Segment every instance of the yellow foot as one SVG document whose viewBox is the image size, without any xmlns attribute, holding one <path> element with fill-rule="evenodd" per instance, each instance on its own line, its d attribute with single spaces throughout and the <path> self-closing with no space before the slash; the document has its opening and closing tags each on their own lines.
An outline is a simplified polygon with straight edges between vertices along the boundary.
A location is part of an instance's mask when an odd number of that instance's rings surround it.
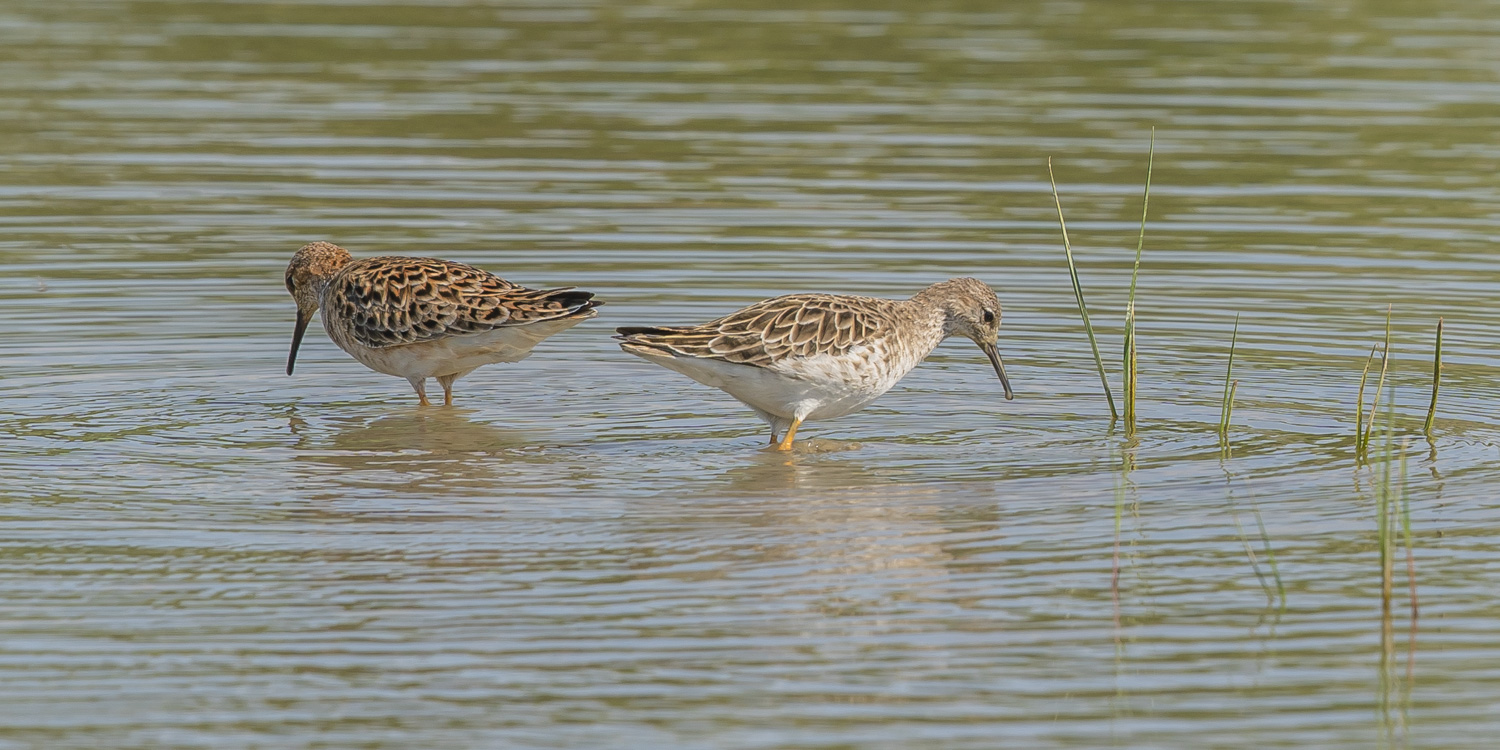
<svg viewBox="0 0 1500 750">
<path fill-rule="evenodd" d="M 431 402 L 424 396 L 419 396 L 419 406 L 426 407 L 432 406 Z"/>
<path fill-rule="evenodd" d="M 795 434 L 802 421 L 801 419 L 794 419 L 788 429 L 786 434 L 777 446 L 777 451 L 791 451 Z"/>
<path fill-rule="evenodd" d="M 451 392 L 445 392 L 444 401 L 444 406 L 452 407 L 453 401 Z"/>
</svg>

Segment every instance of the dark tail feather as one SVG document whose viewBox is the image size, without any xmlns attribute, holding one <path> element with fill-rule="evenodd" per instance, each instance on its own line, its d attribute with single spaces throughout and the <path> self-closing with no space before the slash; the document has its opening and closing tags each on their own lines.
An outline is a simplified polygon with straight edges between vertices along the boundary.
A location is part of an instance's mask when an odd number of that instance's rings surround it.
<svg viewBox="0 0 1500 750">
<path fill-rule="evenodd" d="M 605 303 L 593 299 L 595 293 L 569 288 L 559 288 L 546 291 L 546 299 L 563 307 L 572 309 L 573 314 L 579 314 L 587 312 Z"/>
<path fill-rule="evenodd" d="M 669 335 L 681 333 L 684 329 L 668 327 L 638 326 L 623 326 L 617 328 L 617 335 L 613 337 L 621 340 L 625 340 L 633 336 L 646 336 Z"/>
</svg>

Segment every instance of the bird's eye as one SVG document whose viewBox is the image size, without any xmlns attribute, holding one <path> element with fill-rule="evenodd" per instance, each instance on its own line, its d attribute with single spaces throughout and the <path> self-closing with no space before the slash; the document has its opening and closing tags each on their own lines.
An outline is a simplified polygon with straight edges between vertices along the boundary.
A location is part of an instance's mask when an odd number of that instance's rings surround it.
<svg viewBox="0 0 1500 750">
<path fill-rule="evenodd" d="M 987 324 L 995 322 L 996 317 L 994 311 L 986 308 L 983 312 L 983 322 Z"/>
</svg>

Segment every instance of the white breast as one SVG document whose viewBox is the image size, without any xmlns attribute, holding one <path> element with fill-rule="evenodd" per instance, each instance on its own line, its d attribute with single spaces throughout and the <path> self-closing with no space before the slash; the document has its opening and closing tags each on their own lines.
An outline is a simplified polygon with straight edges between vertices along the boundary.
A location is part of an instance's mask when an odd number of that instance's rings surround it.
<svg viewBox="0 0 1500 750">
<path fill-rule="evenodd" d="M 921 360 L 911 356 L 886 359 L 878 347 L 867 346 L 857 348 L 842 356 L 824 355 L 780 361 L 767 368 L 728 363 L 719 360 L 666 356 L 646 356 L 653 362 L 683 374 L 698 382 L 721 389 L 755 409 L 788 420 L 799 414 L 810 420 L 827 419 L 849 414 L 865 406 L 892 387 Z"/>
<path fill-rule="evenodd" d="M 456 374 L 461 375 L 483 365 L 504 362 L 517 362 L 527 357 L 535 346 L 547 338 L 580 322 L 582 318 L 564 318 L 517 326 L 504 327 L 477 334 L 446 337 L 432 341 L 376 349 L 363 346 L 343 333 L 338 325 L 330 325 L 325 315 L 323 323 L 330 337 L 338 346 L 364 365 L 375 371 L 405 378 L 422 378 Z"/>
</svg>

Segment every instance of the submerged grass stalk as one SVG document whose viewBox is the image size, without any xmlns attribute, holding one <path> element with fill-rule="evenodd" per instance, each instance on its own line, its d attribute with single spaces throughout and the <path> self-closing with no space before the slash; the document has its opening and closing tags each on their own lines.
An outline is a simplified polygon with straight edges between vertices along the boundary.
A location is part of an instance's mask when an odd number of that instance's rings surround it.
<svg viewBox="0 0 1500 750">
<path fill-rule="evenodd" d="M 1225 475 L 1232 520 L 1244 545 L 1254 573 L 1266 594 L 1268 602 L 1279 600 L 1278 611 L 1284 613 L 1287 608 L 1287 599 L 1285 590 L 1269 535 L 1253 492 L 1249 490 L 1248 480 L 1237 480 L 1224 463 L 1220 463 Z M 1275 584 L 1275 595 L 1273 595 L 1264 575 L 1261 571 L 1257 557 L 1250 545 L 1235 509 L 1235 496 L 1234 487 L 1237 482 L 1245 484 L 1247 492 L 1250 511 L 1254 515 L 1264 553 L 1269 565 Z"/>
<path fill-rule="evenodd" d="M 1376 494 L 1377 528 L 1377 540 L 1380 564 L 1382 612 L 1385 618 L 1389 618 L 1392 587 L 1391 541 L 1389 504 L 1390 487 L 1389 444 L 1387 444 L 1385 458 L 1377 484 Z"/>
<path fill-rule="evenodd" d="M 1412 622 L 1415 624 L 1419 614 L 1419 609 L 1410 516 L 1410 498 L 1407 489 L 1407 465 L 1405 447 L 1403 442 L 1400 464 L 1400 510 L 1403 532 L 1403 542 L 1406 552 L 1407 571 L 1409 586 L 1409 596 Z"/>
<path fill-rule="evenodd" d="M 1252 571 L 1260 584 L 1267 599 L 1268 604 L 1274 603 L 1276 598 L 1265 576 L 1261 571 L 1258 559 L 1246 536 L 1237 511 L 1231 506 L 1231 517 L 1245 550 L 1252 567 Z"/>
<path fill-rule="evenodd" d="M 1385 435 L 1381 468 L 1376 490 L 1377 508 L 1377 536 L 1380 553 L 1381 579 L 1381 597 L 1384 629 L 1389 629 L 1390 609 L 1393 586 L 1393 523 L 1395 516 L 1393 504 L 1392 468 L 1393 458 L 1394 387 L 1388 397 L 1385 419 Z M 1372 412 L 1378 408 L 1378 401 L 1372 407 Z M 1401 457 L 1404 463 L 1404 446 Z"/>
<path fill-rule="evenodd" d="M 1261 514 L 1256 506 L 1252 504 L 1252 512 L 1256 520 L 1264 549 L 1276 586 L 1278 595 L 1280 599 L 1280 609 L 1283 613 L 1288 605 L 1285 590 L 1268 533 Z"/>
<path fill-rule="evenodd" d="M 1136 428 L 1136 405 L 1138 364 L 1136 338 L 1135 296 L 1144 242 L 1144 235 L 1149 208 L 1149 197 L 1152 173 L 1154 165 L 1154 142 L 1155 130 L 1153 126 L 1148 154 L 1148 167 L 1143 196 L 1143 209 L 1126 310 L 1123 361 L 1123 379 L 1125 426 L 1127 436 L 1133 435 Z"/>
<path fill-rule="evenodd" d="M 1048 160 L 1049 179 L 1057 208 L 1066 257 L 1078 307 L 1091 347 L 1098 371 L 1102 387 L 1107 398 L 1112 422 L 1119 420 L 1119 414 L 1106 376 L 1095 333 L 1092 327 L 1067 233 L 1065 221 L 1055 181 L 1050 156 Z"/>
<path fill-rule="evenodd" d="M 1128 469 L 1127 458 L 1122 455 L 1121 477 L 1116 478 L 1113 557 L 1112 565 L 1111 588 L 1113 607 L 1113 617 L 1117 647 L 1120 643 L 1121 631 L 1121 617 L 1119 583 L 1121 563 L 1120 549 L 1122 521 L 1125 500 Z"/>
<path fill-rule="evenodd" d="M 1433 374 L 1431 398 L 1426 418 L 1424 424 L 1424 434 L 1430 439 L 1432 434 L 1441 378 L 1442 362 L 1442 352 L 1443 318 L 1439 318 L 1436 331 L 1435 348 L 1433 362 Z"/>
</svg>

